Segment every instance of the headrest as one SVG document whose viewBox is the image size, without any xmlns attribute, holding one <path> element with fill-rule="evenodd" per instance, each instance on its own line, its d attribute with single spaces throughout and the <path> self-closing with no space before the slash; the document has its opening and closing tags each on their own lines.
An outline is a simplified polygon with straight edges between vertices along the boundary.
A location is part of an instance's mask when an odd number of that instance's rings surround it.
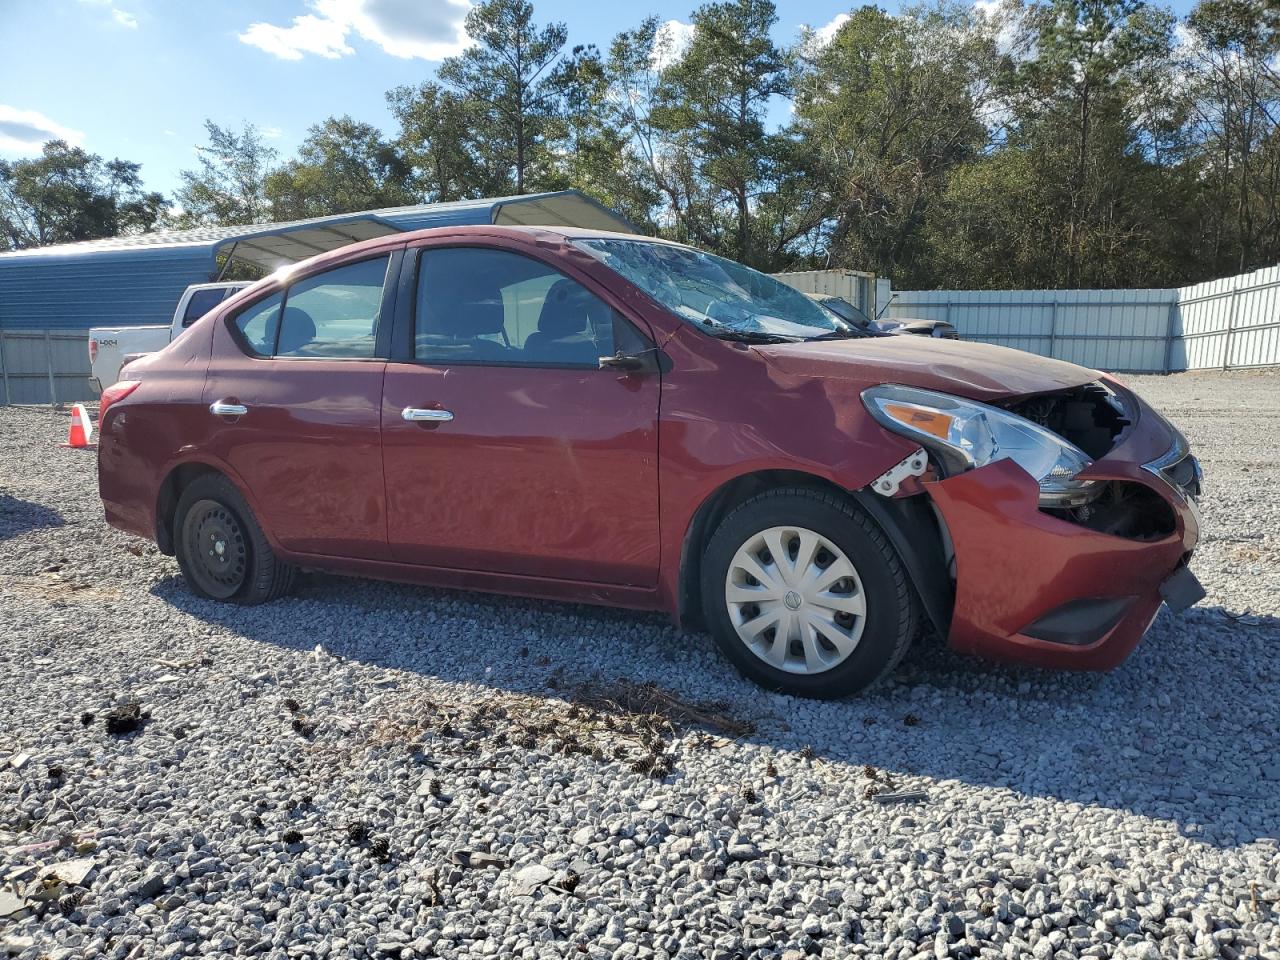
<svg viewBox="0 0 1280 960">
<path fill-rule="evenodd" d="M 306 311 L 296 307 L 285 307 L 282 318 L 282 326 L 276 353 L 281 354 L 291 354 L 312 343 L 315 339 L 317 331 L 313 319 Z"/>
<path fill-rule="evenodd" d="M 505 310 L 500 294 L 495 294 L 493 298 L 453 303 L 443 303 L 432 305 L 433 321 L 429 326 L 429 331 L 457 338 L 466 338 L 502 332 L 505 324 Z"/>
<path fill-rule="evenodd" d="M 537 330 L 554 340 L 580 333 L 586 329 L 591 308 L 598 302 L 592 294 L 573 280 L 563 278 L 558 280 L 549 288 L 540 311 Z"/>
</svg>

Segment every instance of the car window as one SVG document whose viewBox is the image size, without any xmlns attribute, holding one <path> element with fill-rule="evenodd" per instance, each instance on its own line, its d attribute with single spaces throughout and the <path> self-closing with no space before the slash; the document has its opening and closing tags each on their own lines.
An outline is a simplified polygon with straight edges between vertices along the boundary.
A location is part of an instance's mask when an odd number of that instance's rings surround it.
<svg viewBox="0 0 1280 960">
<path fill-rule="evenodd" d="M 244 340 L 253 352 L 263 356 L 272 354 L 280 309 L 283 298 L 279 292 L 251 305 L 239 313 L 235 318 L 235 323 Z"/>
<path fill-rule="evenodd" d="M 598 366 L 599 357 L 614 353 L 614 310 L 575 280 L 532 258 L 502 250 L 458 247 L 423 251 L 419 264 L 416 309 L 415 355 L 418 359 L 433 362 L 521 363 L 546 366 Z"/>
<path fill-rule="evenodd" d="M 375 337 L 389 257 L 380 257 L 340 267 L 300 280 L 288 288 L 280 323 L 280 330 L 274 353 L 279 357 L 371 358 L 375 356 Z"/>
<path fill-rule="evenodd" d="M 189 326 L 222 301 L 227 291 L 223 289 L 201 289 L 193 292 L 187 304 L 182 320 L 182 327 L 185 328 Z"/>
</svg>

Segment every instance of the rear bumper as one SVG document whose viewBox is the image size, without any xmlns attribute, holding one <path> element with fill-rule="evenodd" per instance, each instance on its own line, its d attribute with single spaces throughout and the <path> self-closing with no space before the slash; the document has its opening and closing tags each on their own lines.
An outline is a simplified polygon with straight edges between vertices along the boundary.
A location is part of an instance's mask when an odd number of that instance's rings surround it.
<svg viewBox="0 0 1280 960">
<path fill-rule="evenodd" d="M 1026 472 L 1008 460 L 926 485 L 945 524 L 953 546 L 956 566 L 956 591 L 948 644 L 958 651 L 994 659 L 1018 661 L 1049 668 L 1103 670 L 1116 666 L 1133 651 L 1168 596 L 1171 606 L 1183 607 L 1203 596 L 1185 566 L 1199 538 L 1199 520 L 1192 500 L 1151 464 L 1175 448 L 1182 438 L 1144 405 L 1144 414 L 1110 455 L 1096 462 L 1088 472 L 1091 477 L 1142 484 L 1160 496 L 1174 512 L 1174 531 L 1160 539 L 1139 540 L 1098 532 L 1039 510 L 1037 484 Z"/>
</svg>

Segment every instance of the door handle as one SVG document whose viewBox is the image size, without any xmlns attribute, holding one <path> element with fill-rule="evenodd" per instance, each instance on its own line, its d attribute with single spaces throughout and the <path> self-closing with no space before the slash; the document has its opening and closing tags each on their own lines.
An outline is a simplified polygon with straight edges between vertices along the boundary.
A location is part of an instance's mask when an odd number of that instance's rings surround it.
<svg viewBox="0 0 1280 960">
<path fill-rule="evenodd" d="M 403 420 L 409 422 L 448 422 L 454 419 L 453 413 L 447 410 L 405 407 L 401 414 Z"/>
<path fill-rule="evenodd" d="M 212 403 L 209 408 L 210 413 L 219 416 L 243 416 L 248 412 L 248 408 L 242 404 L 232 403 L 224 400 L 220 400 Z"/>
</svg>

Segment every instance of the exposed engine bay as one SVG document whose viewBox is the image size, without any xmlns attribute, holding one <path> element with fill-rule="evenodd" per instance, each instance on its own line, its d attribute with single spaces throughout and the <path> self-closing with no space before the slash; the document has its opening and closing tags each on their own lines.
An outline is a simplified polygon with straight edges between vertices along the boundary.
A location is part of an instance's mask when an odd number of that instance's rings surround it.
<svg viewBox="0 0 1280 960">
<path fill-rule="evenodd" d="M 1131 422 L 1119 398 L 1102 384 L 1093 383 L 1069 390 L 1017 399 L 1003 407 L 1049 430 L 1071 443 L 1095 460 L 1109 453 L 1119 436 Z"/>
<path fill-rule="evenodd" d="M 1095 460 L 1108 454 L 1131 421 L 1120 399 L 1102 383 L 1092 383 L 1071 390 L 1019 399 L 1005 408 L 1048 429 L 1079 448 Z M 1170 535 L 1176 528 L 1175 514 L 1162 497 L 1140 483 L 1112 481 L 1105 483 L 1098 496 L 1086 504 L 1064 509 L 1044 509 L 1049 514 L 1098 532 L 1129 539 L 1154 540 Z"/>
</svg>

